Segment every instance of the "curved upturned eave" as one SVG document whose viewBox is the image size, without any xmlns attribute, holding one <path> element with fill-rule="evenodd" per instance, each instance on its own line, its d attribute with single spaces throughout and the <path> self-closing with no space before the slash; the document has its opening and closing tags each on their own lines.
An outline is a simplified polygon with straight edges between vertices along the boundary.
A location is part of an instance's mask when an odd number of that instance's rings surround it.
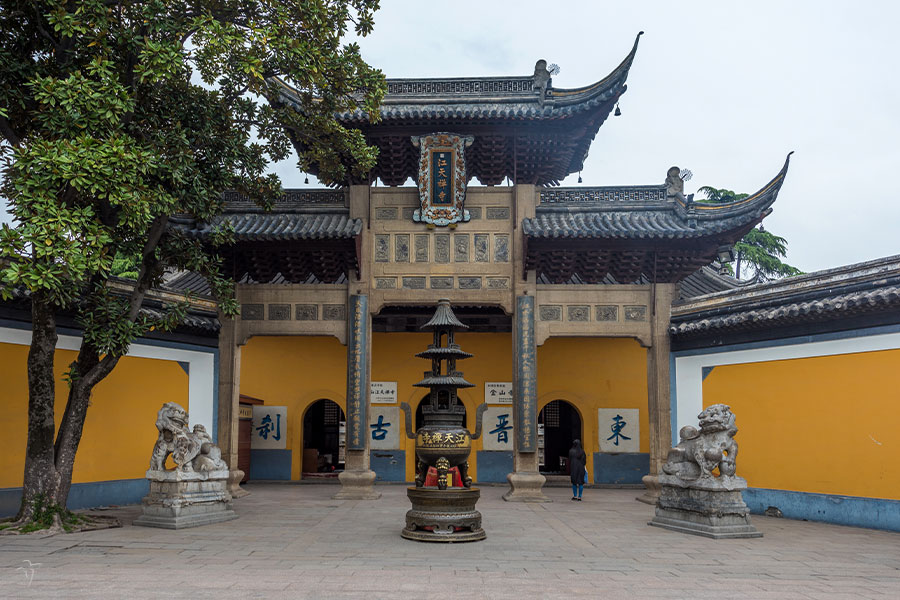
<svg viewBox="0 0 900 600">
<path fill-rule="evenodd" d="M 535 217 L 523 219 L 521 230 L 525 237 L 534 240 L 670 240 L 684 240 L 712 237 L 733 243 L 769 214 L 787 173 L 791 152 L 787 157 L 781 170 L 766 186 L 745 199 L 725 204 L 686 203 L 679 198 L 666 206 L 657 204 L 646 208 L 635 207 L 627 211 L 614 204 L 591 206 L 564 206 L 538 207 Z"/>
<path fill-rule="evenodd" d="M 637 52 L 640 37 L 645 33 L 641 30 L 636 37 L 631 51 L 611 73 L 601 80 L 592 84 L 578 88 L 550 88 L 550 96 L 556 105 L 568 105 L 583 102 L 601 94 L 606 90 L 618 84 L 624 85 Z"/>
<path fill-rule="evenodd" d="M 603 79 L 583 87 L 567 89 L 550 87 L 542 104 L 537 89 L 529 93 L 490 94 L 428 95 L 386 94 L 379 109 L 382 121 L 431 120 L 438 122 L 467 121 L 484 121 L 553 120 L 566 118 L 606 106 L 611 111 L 614 103 L 626 89 L 625 82 L 636 55 L 640 37 L 645 32 L 638 32 L 630 52 L 616 68 Z M 280 78 L 274 77 L 268 80 L 278 87 L 281 99 L 294 107 L 301 106 L 300 95 L 295 88 Z M 400 81 L 417 81 L 425 83 L 464 81 L 472 79 L 486 80 L 524 80 L 532 77 L 522 77 L 389 79 L 388 83 Z M 336 118 L 347 125 L 369 123 L 369 114 L 360 109 L 336 113 Z"/>
<path fill-rule="evenodd" d="M 787 154 L 783 167 L 775 177 L 762 188 L 746 198 L 732 202 L 719 204 L 710 204 L 699 202 L 694 202 L 689 206 L 682 200 L 676 198 L 676 203 L 680 211 L 692 212 L 699 221 L 714 220 L 731 218 L 749 213 L 762 218 L 775 201 L 785 179 L 789 166 L 790 158 L 794 151 Z"/>
</svg>

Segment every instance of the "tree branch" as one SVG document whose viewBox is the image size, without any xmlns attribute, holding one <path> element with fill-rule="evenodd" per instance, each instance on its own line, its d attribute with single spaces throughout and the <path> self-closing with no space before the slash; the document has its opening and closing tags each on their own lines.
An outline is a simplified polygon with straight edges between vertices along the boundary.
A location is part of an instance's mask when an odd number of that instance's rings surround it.
<svg viewBox="0 0 900 600">
<path fill-rule="evenodd" d="M 61 46 L 58 40 L 53 37 L 42 25 L 43 16 L 40 11 L 36 2 L 32 7 L 34 11 L 36 19 L 35 21 L 35 25 L 38 31 L 52 46 L 55 52 L 61 51 Z"/>
<path fill-rule="evenodd" d="M 147 291 L 149 290 L 156 261 L 154 254 L 168 225 L 168 215 L 159 215 L 151 225 L 142 253 L 141 264 L 136 282 L 129 300 L 129 310 L 125 318 L 127 322 L 133 323 L 137 320 Z M 97 364 L 86 373 L 82 383 L 90 389 L 110 373 L 121 357 L 110 353 L 102 358 Z"/>
<path fill-rule="evenodd" d="M 249 83 L 239 90 L 235 90 L 233 94 L 230 94 L 224 97 L 225 104 L 232 104 L 245 93 L 249 90 Z"/>
<path fill-rule="evenodd" d="M 0 115 L 0 132 L 7 141 L 14 147 L 19 147 L 22 141 L 20 136 L 14 130 L 6 117 Z"/>
</svg>

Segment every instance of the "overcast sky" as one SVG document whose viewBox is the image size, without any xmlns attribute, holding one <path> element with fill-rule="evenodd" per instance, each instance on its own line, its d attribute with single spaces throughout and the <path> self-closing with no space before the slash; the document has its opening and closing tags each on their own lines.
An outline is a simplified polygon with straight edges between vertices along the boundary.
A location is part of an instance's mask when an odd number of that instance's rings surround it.
<svg viewBox="0 0 900 600">
<path fill-rule="evenodd" d="M 365 59 L 391 77 L 530 75 L 539 57 L 562 68 L 553 81 L 554 87 L 577 87 L 597 81 L 612 71 L 627 54 L 638 31 L 645 31 L 621 101 L 622 117 L 610 117 L 596 136 L 583 172 L 584 185 L 661 184 L 670 165 L 688 168 L 695 174 L 685 192 L 706 185 L 754 193 L 780 170 L 786 154 L 794 149 L 790 171 L 765 228 L 789 239 L 788 262 L 808 272 L 900 253 L 897 230 L 900 217 L 900 37 L 896 34 L 900 5 L 893 2 L 762 1 L 744 2 L 543 1 L 465 0 L 426 2 L 419 0 L 382 0 L 373 35 L 360 41 Z M 291 163 L 276 166 L 286 187 L 303 187 L 303 176 Z M 562 183 L 577 186 L 577 173 Z"/>
</svg>

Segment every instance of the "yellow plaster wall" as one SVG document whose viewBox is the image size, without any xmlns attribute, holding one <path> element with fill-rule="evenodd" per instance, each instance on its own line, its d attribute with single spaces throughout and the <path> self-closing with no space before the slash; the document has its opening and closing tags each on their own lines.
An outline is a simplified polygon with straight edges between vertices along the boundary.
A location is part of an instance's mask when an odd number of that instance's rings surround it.
<svg viewBox="0 0 900 600">
<path fill-rule="evenodd" d="M 176 362 L 145 358 L 123 357 L 110 375 L 96 386 L 87 414 L 83 436 L 76 457 L 73 475 L 73 483 L 143 478 L 158 434 L 155 425 L 157 412 L 164 402 L 173 401 L 188 407 L 188 376 Z M 2 385 L 2 399 L 3 417 L 0 421 L 0 434 L 4 451 L 0 453 L 0 488 L 21 486 L 23 481 L 24 455 L 27 437 L 27 416 L 28 394 L 26 364 L 29 347 L 21 345 L 0 343 L 0 381 Z M 59 349 L 55 355 L 56 389 L 55 418 L 58 427 L 65 407 L 68 387 L 61 377 L 78 353 Z"/>
<path fill-rule="evenodd" d="M 703 383 L 703 406 L 721 403 L 730 405 L 737 418 L 738 474 L 747 479 L 751 487 L 894 499 L 900 498 L 900 350 L 883 351 L 714 367 Z"/>
<path fill-rule="evenodd" d="M 428 393 L 428 388 L 416 388 L 412 385 L 422 380 L 424 372 L 431 369 L 431 361 L 415 357 L 416 353 L 424 351 L 433 340 L 432 333 L 374 333 L 372 341 L 372 367 L 371 376 L 373 381 L 397 381 L 398 402 L 408 402 L 414 412 L 422 398 Z M 512 381 L 512 334 L 456 333 L 455 340 L 462 350 L 474 354 L 474 357 L 457 362 L 457 369 L 462 371 L 466 380 L 474 384 L 475 388 L 461 389 L 458 395 L 467 412 L 467 427 L 474 432 L 475 426 L 475 410 L 484 400 L 484 383 L 488 381 L 494 382 Z M 406 481 L 412 481 L 415 476 L 414 453 L 414 442 L 401 433 L 401 446 L 406 452 Z M 471 477 L 477 480 L 477 451 L 482 450 L 482 439 L 474 440 L 469 461 Z"/>
<path fill-rule="evenodd" d="M 649 453 L 649 417 L 647 409 L 647 362 L 646 351 L 635 339 L 626 338 L 552 337 L 537 349 L 538 393 L 538 411 L 553 400 L 566 400 L 575 406 L 582 419 L 582 442 L 588 458 L 587 468 L 590 480 L 593 481 L 593 453 L 599 451 L 598 408 L 632 408 L 640 410 L 640 452 Z"/>
<path fill-rule="evenodd" d="M 346 367 L 347 349 L 335 337 L 317 336 L 260 336 L 251 338 L 242 348 L 241 359 L 240 393 L 263 400 L 268 406 L 287 406 L 288 418 L 286 437 L 286 448 L 291 450 L 291 478 L 299 481 L 302 465 L 303 433 L 303 418 L 307 409 L 318 399 L 328 399 L 334 401 L 346 412 Z"/>
<path fill-rule="evenodd" d="M 615 338 L 552 338 L 538 349 L 538 383 L 539 409 L 551 400 L 564 399 L 575 405 L 582 417 L 585 448 L 589 458 L 589 472 L 593 474 L 592 453 L 599 450 L 596 409 L 601 408 L 636 408 L 641 410 L 640 452 L 649 452 L 646 369 L 646 351 L 635 340 Z M 302 453 L 302 418 L 307 408 L 318 399 L 329 398 L 345 409 L 346 348 L 333 337 L 253 337 L 241 351 L 241 393 L 262 399 L 266 405 L 288 406 L 287 447 L 292 450 L 292 479 L 299 479 Z M 413 387 L 430 367 L 430 361 L 414 357 L 432 342 L 432 333 L 374 333 L 372 337 L 371 381 L 397 381 L 398 402 L 408 402 L 414 411 L 428 390 Z M 458 362 L 458 367 L 476 387 L 460 390 L 459 396 L 467 411 L 467 427 L 474 432 L 474 411 L 484 400 L 485 381 L 512 381 L 512 334 L 457 333 L 456 342 L 475 357 Z M 414 442 L 401 433 L 400 447 L 406 452 L 406 477 L 410 482 L 414 477 Z M 482 440 L 475 440 L 470 461 L 470 474 L 477 479 L 477 451 L 482 450 Z"/>
</svg>

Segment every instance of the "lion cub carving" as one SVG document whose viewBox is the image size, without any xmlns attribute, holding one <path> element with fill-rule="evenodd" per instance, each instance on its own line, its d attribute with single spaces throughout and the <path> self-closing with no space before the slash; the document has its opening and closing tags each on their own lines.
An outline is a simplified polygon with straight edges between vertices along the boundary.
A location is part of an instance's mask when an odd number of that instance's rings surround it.
<svg viewBox="0 0 900 600">
<path fill-rule="evenodd" d="M 188 428 L 188 414 L 178 403 L 168 402 L 163 405 L 159 411 L 156 423 L 159 435 L 151 456 L 150 470 L 164 470 L 167 457 L 171 454 L 178 470 L 185 472 L 203 472 L 229 469 L 221 457 L 221 451 L 213 442 L 203 425 L 197 424 L 191 432 Z"/>
</svg>

